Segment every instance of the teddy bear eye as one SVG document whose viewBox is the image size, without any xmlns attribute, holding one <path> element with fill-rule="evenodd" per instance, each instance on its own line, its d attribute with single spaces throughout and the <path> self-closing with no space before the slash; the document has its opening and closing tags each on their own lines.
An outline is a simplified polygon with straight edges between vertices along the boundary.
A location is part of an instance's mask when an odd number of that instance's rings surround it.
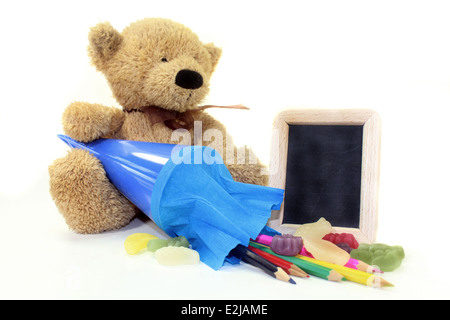
<svg viewBox="0 0 450 320">
<path fill-rule="evenodd" d="M 163 62 L 168 62 L 167 58 L 164 57 L 160 60 Z"/>
</svg>

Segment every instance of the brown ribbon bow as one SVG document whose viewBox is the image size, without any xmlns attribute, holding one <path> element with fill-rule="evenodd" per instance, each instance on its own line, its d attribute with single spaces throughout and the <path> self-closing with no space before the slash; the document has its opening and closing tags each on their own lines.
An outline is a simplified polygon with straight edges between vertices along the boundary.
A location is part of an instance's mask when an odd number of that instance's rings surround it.
<svg viewBox="0 0 450 320">
<path fill-rule="evenodd" d="M 237 109 L 241 109 L 248 110 L 250 109 L 242 105 L 225 106 L 205 105 L 192 110 L 189 110 L 184 112 L 180 112 L 172 110 L 168 110 L 154 106 L 146 106 L 139 109 L 141 111 L 146 114 L 151 123 L 152 124 L 159 123 L 163 123 L 169 128 L 173 130 L 180 129 L 184 129 L 189 130 L 193 127 L 194 121 L 194 116 L 191 114 L 194 112 L 204 110 L 210 108 L 218 108 Z"/>
</svg>

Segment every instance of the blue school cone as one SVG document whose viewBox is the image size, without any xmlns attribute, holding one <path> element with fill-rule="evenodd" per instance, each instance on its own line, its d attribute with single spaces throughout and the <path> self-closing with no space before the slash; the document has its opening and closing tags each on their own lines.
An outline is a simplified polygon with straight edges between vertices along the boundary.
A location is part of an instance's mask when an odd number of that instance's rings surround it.
<svg viewBox="0 0 450 320">
<path fill-rule="evenodd" d="M 264 229 L 272 210 L 278 210 L 283 199 L 284 190 L 256 185 L 242 183 L 234 181 L 218 152 L 208 147 L 192 146 L 110 139 L 99 139 L 89 143 L 82 143 L 60 134 L 59 137 L 71 147 L 87 150 L 101 161 L 108 177 L 117 189 L 171 237 L 185 236 L 194 250 L 198 251 L 201 260 L 215 270 L 219 269 L 226 260 L 234 264 L 240 260 L 228 255 L 238 244 L 248 246 L 250 239 L 254 239 Z"/>
</svg>

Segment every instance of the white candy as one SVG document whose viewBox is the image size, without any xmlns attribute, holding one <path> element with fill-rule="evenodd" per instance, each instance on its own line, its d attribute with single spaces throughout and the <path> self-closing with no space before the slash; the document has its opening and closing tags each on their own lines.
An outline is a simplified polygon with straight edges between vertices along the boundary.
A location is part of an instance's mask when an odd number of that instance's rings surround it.
<svg viewBox="0 0 450 320">
<path fill-rule="evenodd" d="M 199 260 L 199 255 L 197 251 L 184 247 L 179 247 L 170 246 L 164 247 L 159 249 L 155 251 L 155 257 L 158 262 L 163 265 L 179 265 L 194 264 L 199 263 L 200 259 Z"/>
</svg>

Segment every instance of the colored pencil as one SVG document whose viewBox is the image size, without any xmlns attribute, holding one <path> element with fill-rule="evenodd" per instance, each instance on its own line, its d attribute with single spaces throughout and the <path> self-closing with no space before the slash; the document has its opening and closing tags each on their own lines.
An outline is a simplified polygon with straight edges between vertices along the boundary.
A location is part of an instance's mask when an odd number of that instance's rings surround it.
<svg viewBox="0 0 450 320">
<path fill-rule="evenodd" d="M 268 235 L 260 234 L 255 240 L 254 242 L 260 243 L 265 245 L 270 246 L 270 245 L 272 241 L 273 237 Z"/>
<path fill-rule="evenodd" d="M 275 272 L 259 262 L 259 261 L 253 259 L 247 256 L 244 256 L 241 260 L 255 267 L 260 269 L 271 276 L 277 279 L 295 284 L 296 284 L 294 280 L 293 280 L 285 273 L 283 269 L 279 268 L 275 271 Z"/>
<path fill-rule="evenodd" d="M 251 251 L 247 248 L 241 245 L 237 246 L 238 251 L 242 257 L 242 261 L 243 261 L 251 265 L 260 269 L 266 273 L 279 280 L 289 282 L 293 284 L 297 283 L 281 268 L 268 261 L 262 257 Z"/>
<path fill-rule="evenodd" d="M 359 270 L 364 272 L 373 273 L 384 273 L 384 272 L 371 266 L 364 262 L 356 259 L 350 258 L 349 257 L 349 261 L 343 266 L 353 269 Z M 303 247 L 301 251 L 300 255 L 308 257 L 315 259 L 310 253 L 306 251 L 305 247 Z"/>
<path fill-rule="evenodd" d="M 371 273 L 365 272 L 358 270 L 330 263 L 301 255 L 297 255 L 296 257 L 304 261 L 307 261 L 315 264 L 334 269 L 335 270 L 344 276 L 347 280 L 368 286 L 374 287 L 378 287 L 393 286 L 393 285 L 384 279 L 378 276 Z"/>
<path fill-rule="evenodd" d="M 350 268 L 370 273 L 382 273 L 384 272 L 380 270 L 373 267 L 362 261 L 356 259 L 350 258 L 349 257 L 349 261 L 343 266 Z M 303 247 L 300 254 L 307 257 L 314 258 L 310 253 L 306 251 L 305 247 Z"/>
<path fill-rule="evenodd" d="M 291 256 L 287 256 L 279 255 L 274 252 L 268 247 L 258 243 L 250 242 L 250 246 L 258 248 L 275 256 L 285 260 L 291 262 L 301 269 L 305 271 L 306 273 L 326 280 L 339 282 L 345 279 L 341 274 L 334 270 L 330 268 L 322 266 Z"/>
<path fill-rule="evenodd" d="M 384 272 L 376 268 L 375 268 L 364 262 L 356 259 L 350 258 L 349 263 L 344 266 L 346 266 L 352 268 L 369 273 L 384 273 Z"/>
<path fill-rule="evenodd" d="M 260 249 L 250 246 L 249 245 L 249 249 L 257 254 L 281 268 L 287 273 L 293 276 L 304 277 L 309 277 L 309 275 L 301 269 L 294 264 L 281 258 L 275 256 Z"/>
<path fill-rule="evenodd" d="M 351 268 L 371 273 L 383 273 L 382 271 L 375 268 L 362 261 L 356 259 L 350 258 L 346 265 L 344 266 Z M 273 238 L 274 237 L 266 235 L 260 234 L 255 240 L 255 242 L 270 246 L 271 243 Z M 304 247 L 303 246 L 301 253 L 301 255 L 312 257 L 311 255 L 310 255 L 306 252 Z"/>
</svg>

